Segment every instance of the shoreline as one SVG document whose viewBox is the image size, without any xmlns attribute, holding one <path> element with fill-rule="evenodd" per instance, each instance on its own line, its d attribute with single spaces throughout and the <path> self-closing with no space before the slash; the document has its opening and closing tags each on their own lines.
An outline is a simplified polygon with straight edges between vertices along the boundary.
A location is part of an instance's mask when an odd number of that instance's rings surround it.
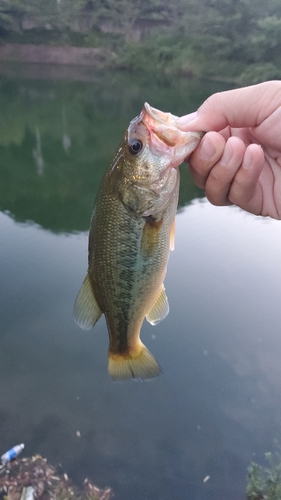
<svg viewBox="0 0 281 500">
<path fill-rule="evenodd" d="M 85 47 L 63 46 L 53 46 L 41 44 L 39 45 L 31 44 L 5 43 L 0 45 L 0 62 L 26 63 L 30 63 L 51 65 L 82 66 L 100 68 L 98 69 L 109 67 L 114 61 L 114 54 L 107 48 L 93 48 Z"/>
</svg>

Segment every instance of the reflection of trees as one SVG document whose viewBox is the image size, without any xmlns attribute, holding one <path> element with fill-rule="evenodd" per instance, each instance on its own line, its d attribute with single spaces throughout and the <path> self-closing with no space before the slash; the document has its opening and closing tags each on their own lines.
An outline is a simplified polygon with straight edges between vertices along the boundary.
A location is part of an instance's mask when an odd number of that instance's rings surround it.
<svg viewBox="0 0 281 500">
<path fill-rule="evenodd" d="M 8 211 L 19 221 L 32 220 L 47 228 L 56 231 L 67 231 L 84 230 L 88 229 L 95 194 L 103 173 L 108 166 L 112 156 L 130 120 L 139 113 L 145 99 L 158 108 L 180 114 L 195 109 L 212 90 L 209 84 L 198 86 L 197 82 L 178 82 L 176 87 L 148 82 L 135 81 L 129 76 L 123 75 L 108 74 L 91 84 L 13 80 L 2 78 L 0 84 L 0 209 Z M 185 203 L 201 192 L 194 187 L 193 183 L 183 172 L 182 181 L 181 204 Z M 33 169 L 35 160 L 37 170 Z"/>
<path fill-rule="evenodd" d="M 63 104 L 62 111 L 62 118 L 63 130 L 62 145 L 65 152 L 68 153 L 69 150 L 71 146 L 71 139 L 67 133 L 66 113 L 65 107 Z"/>
<path fill-rule="evenodd" d="M 44 169 L 44 161 L 42 153 L 41 142 L 41 138 L 40 131 L 38 127 L 37 126 L 35 131 L 36 141 L 36 146 L 32 151 L 33 157 L 37 166 L 37 173 L 40 177 L 43 173 Z"/>
</svg>

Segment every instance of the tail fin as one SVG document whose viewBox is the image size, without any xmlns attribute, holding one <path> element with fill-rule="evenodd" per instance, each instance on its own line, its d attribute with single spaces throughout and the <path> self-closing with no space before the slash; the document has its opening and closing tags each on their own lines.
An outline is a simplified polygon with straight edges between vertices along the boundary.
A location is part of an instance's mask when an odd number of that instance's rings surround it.
<svg viewBox="0 0 281 500">
<path fill-rule="evenodd" d="M 161 369 L 158 363 L 146 347 L 141 342 L 139 347 L 131 353 L 125 354 L 126 355 L 111 353 L 109 350 L 108 363 L 108 369 L 110 376 L 113 380 L 119 381 L 133 378 L 134 379 L 150 379 L 160 375 Z"/>
</svg>

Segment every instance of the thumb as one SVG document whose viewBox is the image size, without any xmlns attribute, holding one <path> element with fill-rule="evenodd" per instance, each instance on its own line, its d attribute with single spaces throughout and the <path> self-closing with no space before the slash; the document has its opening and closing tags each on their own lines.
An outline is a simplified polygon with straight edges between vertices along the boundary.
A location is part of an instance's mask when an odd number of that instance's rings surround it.
<svg viewBox="0 0 281 500">
<path fill-rule="evenodd" d="M 281 104 L 281 81 L 271 81 L 251 86 L 218 93 L 212 95 L 198 108 L 197 112 L 179 118 L 176 123 L 178 128 L 185 131 L 219 131 L 228 126 L 236 128 L 247 127 L 255 127 L 259 125 L 275 111 Z"/>
</svg>

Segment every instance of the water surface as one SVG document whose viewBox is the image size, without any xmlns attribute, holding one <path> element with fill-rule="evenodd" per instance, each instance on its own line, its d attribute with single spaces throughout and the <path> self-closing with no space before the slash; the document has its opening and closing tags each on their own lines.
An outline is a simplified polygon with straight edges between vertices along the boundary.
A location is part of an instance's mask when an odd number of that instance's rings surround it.
<svg viewBox="0 0 281 500">
<path fill-rule="evenodd" d="M 214 500 L 218 498 L 236 500 L 245 498 L 246 470 L 252 459 L 260 461 L 266 451 L 275 449 L 280 440 L 281 386 L 281 311 L 280 307 L 281 285 L 281 227 L 279 222 L 252 216 L 232 207 L 211 207 L 188 175 L 186 165 L 182 169 L 181 200 L 176 223 L 176 248 L 170 259 L 166 284 L 171 309 L 168 317 L 155 328 L 144 322 L 142 338 L 162 366 L 163 374 L 151 382 L 112 383 L 107 374 L 108 339 L 103 318 L 90 333 L 80 330 L 72 319 L 72 307 L 87 268 L 87 232 L 95 194 L 102 175 L 128 123 L 139 111 L 145 99 L 154 106 L 178 114 L 194 110 L 209 94 L 226 86 L 195 81 L 175 83 L 139 80 L 124 74 L 101 75 L 89 82 L 30 79 L 26 68 L 24 75 L 2 76 L 0 80 L 0 260 L 1 264 L 0 311 L 0 431 L 2 452 L 17 443 L 25 442 L 27 455 L 40 453 L 54 463 L 60 462 L 75 480 L 81 481 L 87 476 L 99 486 L 113 486 L 116 500 L 171 499 Z"/>
</svg>

